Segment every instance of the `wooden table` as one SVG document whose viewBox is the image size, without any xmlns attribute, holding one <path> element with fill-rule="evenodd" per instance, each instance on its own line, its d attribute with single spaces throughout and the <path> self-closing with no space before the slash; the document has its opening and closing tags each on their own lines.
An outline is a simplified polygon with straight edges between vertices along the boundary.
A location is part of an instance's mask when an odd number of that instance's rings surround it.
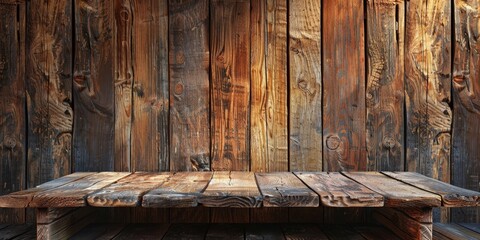
<svg viewBox="0 0 480 240">
<path fill-rule="evenodd" d="M 68 238 L 95 220 L 96 210 L 101 207 L 184 208 L 202 206 L 206 207 L 243 208 L 278 207 L 364 207 L 375 208 L 372 215 L 373 220 L 393 232 L 402 239 L 432 239 L 432 207 L 478 207 L 480 203 L 480 193 L 456 187 L 416 173 L 404 172 L 288 172 L 266 173 L 240 172 L 168 172 L 154 173 L 140 172 L 134 173 L 112 172 L 75 173 L 43 184 L 31 189 L 0 196 L 0 207 L 9 208 L 37 208 L 37 239 L 55 239 Z"/>
</svg>

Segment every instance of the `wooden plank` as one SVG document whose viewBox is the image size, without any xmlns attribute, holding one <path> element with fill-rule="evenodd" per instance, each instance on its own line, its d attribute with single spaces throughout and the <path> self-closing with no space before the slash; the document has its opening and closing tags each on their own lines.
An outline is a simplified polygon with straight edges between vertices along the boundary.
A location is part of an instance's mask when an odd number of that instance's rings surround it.
<svg viewBox="0 0 480 240">
<path fill-rule="evenodd" d="M 398 211 L 402 212 L 406 215 L 415 220 L 421 223 L 431 223 L 433 222 L 432 209 L 429 207 L 418 208 L 414 207 L 407 207 L 405 208 L 394 208 Z"/>
<path fill-rule="evenodd" d="M 433 225 L 433 232 L 437 232 L 446 237 L 449 239 L 460 239 L 471 240 L 480 239 L 480 233 L 475 232 L 461 226 L 455 224 L 435 223 Z"/>
<path fill-rule="evenodd" d="M 114 29 L 115 33 L 113 45 L 114 72 L 114 106 L 115 115 L 114 119 L 115 123 L 114 135 L 115 139 L 114 142 L 115 152 L 114 167 L 115 171 L 131 171 L 131 136 L 133 108 L 132 103 L 132 97 L 133 75 L 134 74 L 132 52 L 132 32 L 134 16 L 137 17 L 132 11 L 135 9 L 131 0 L 114 1 L 114 10 L 115 20 Z"/>
<path fill-rule="evenodd" d="M 210 37 L 212 82 L 211 105 L 211 121 L 212 135 L 211 140 L 212 148 L 212 170 L 219 171 L 235 170 L 234 171 L 249 170 L 249 127 L 250 71 L 250 1 L 225 1 L 211 0 L 210 22 L 211 26 Z"/>
<path fill-rule="evenodd" d="M 101 207 L 133 207 L 141 205 L 143 195 L 149 191 L 160 186 L 171 177 L 172 174 L 167 172 L 163 173 L 148 173 L 134 173 L 114 183 L 88 195 L 87 201 L 90 206 Z"/>
<path fill-rule="evenodd" d="M 74 182 L 69 183 L 57 188 L 52 189 L 36 194 L 32 201 L 30 202 L 29 207 L 33 207 L 37 208 L 44 207 L 81 207 L 87 205 L 86 199 L 87 195 L 103 188 L 131 174 L 130 173 L 112 172 L 103 172 L 97 174 L 91 175 Z"/>
<path fill-rule="evenodd" d="M 317 143 L 322 142 L 322 72 L 321 68 L 322 64 L 321 54 L 321 1 L 313 0 L 289 0 L 289 54 L 289 76 L 290 80 L 289 89 L 290 93 L 289 102 L 289 151 L 290 171 L 322 171 L 322 146 Z"/>
<path fill-rule="evenodd" d="M 427 177 L 417 173 L 409 172 L 382 172 L 386 175 L 408 184 L 412 185 L 416 187 L 424 190 L 441 196 L 442 200 L 442 206 L 447 207 L 451 207 L 480 206 L 480 192 L 477 192 L 465 189 L 445 183 L 441 181 Z"/>
<path fill-rule="evenodd" d="M 250 224 L 246 226 L 245 231 L 245 239 L 248 240 L 262 239 L 265 240 L 278 240 L 285 239 L 283 232 L 279 225 L 271 224 Z"/>
<path fill-rule="evenodd" d="M 13 5 L 8 5 L 1 3 L 0 8 L 0 47 L 0 145 L 0 159 L 2 159 L 0 165 L 0 195 L 6 194 L 24 189 L 26 185 L 25 181 L 26 177 L 26 140 L 27 130 L 26 126 L 25 97 L 25 28 L 26 15 L 25 10 L 25 3 L 19 6 Z M 18 209 L 0 209 L 0 223 L 23 223 L 25 220 L 25 211 Z"/>
<path fill-rule="evenodd" d="M 454 94 L 453 107 L 453 138 L 452 142 L 454 151 L 453 151 L 451 164 L 452 170 L 452 183 L 457 186 L 480 192 L 480 187 L 478 183 L 480 178 L 480 149 L 478 146 L 478 142 L 474 140 L 480 135 L 480 128 L 476 127 L 480 125 L 480 119 L 478 115 L 480 112 L 480 92 L 479 88 L 480 80 L 480 55 L 478 51 L 480 47 L 480 42 L 478 41 L 477 34 L 480 30 L 478 23 L 478 16 L 480 13 L 480 2 L 473 0 L 454 0 L 454 22 L 455 26 L 454 37 L 453 79 L 453 90 Z M 459 222 L 478 222 L 480 218 L 480 208 L 465 208 L 463 209 L 452 209 L 452 221 Z"/>
<path fill-rule="evenodd" d="M 389 207 L 412 207 L 441 206 L 441 197 L 435 194 L 430 193 L 398 181 L 377 172 L 343 172 L 342 174 L 380 194 L 384 196 L 384 206 Z"/>
<path fill-rule="evenodd" d="M 368 0 L 367 5 L 367 66 L 366 107 L 367 112 L 366 125 L 367 170 L 386 170 L 395 171 L 404 170 L 404 71 L 404 40 L 405 18 L 405 1 L 378 1 Z"/>
<path fill-rule="evenodd" d="M 157 1 L 151 0 L 149 1 L 133 1 L 133 15 L 132 36 L 133 40 L 132 49 L 133 53 L 132 57 L 133 65 L 133 112 L 131 138 L 131 151 L 132 171 L 169 171 L 168 120 L 169 116 L 168 61 L 168 0 L 163 0 Z"/>
<path fill-rule="evenodd" d="M 72 236 L 91 223 L 95 221 L 96 216 L 94 210 L 91 208 L 79 208 L 72 211 L 55 219 L 51 216 L 49 216 L 51 212 L 48 208 L 39 208 L 36 213 L 37 219 L 37 239 L 67 239 Z"/>
<path fill-rule="evenodd" d="M 229 209 L 221 208 L 211 208 L 210 211 L 210 222 L 213 223 L 250 223 L 250 214 L 249 210 L 251 210 L 252 209 L 238 208 L 227 208 Z"/>
<path fill-rule="evenodd" d="M 142 207 L 160 207 L 164 208 L 183 207 L 194 207 L 198 205 L 198 198 L 205 189 L 213 176 L 213 172 L 178 172 L 164 181 L 163 185 L 151 190 L 143 196 Z"/>
<path fill-rule="evenodd" d="M 372 213 L 373 219 L 379 224 L 383 225 L 388 229 L 395 233 L 399 238 L 407 240 L 416 239 L 432 239 L 432 223 L 420 223 L 413 219 L 409 217 L 403 213 L 392 208 L 380 208 L 382 209 L 376 210 Z"/>
<path fill-rule="evenodd" d="M 283 224 L 282 227 L 283 232 L 286 240 L 310 240 L 308 239 L 315 240 L 327 240 L 328 238 L 316 225 L 312 224 Z"/>
<path fill-rule="evenodd" d="M 89 225 L 73 236 L 69 239 L 74 240 L 94 239 L 101 240 L 108 240 L 112 239 L 117 235 L 124 229 L 126 225 L 124 224 L 101 224 L 95 223 Z"/>
<path fill-rule="evenodd" d="M 362 185 L 338 173 L 330 172 L 332 173 L 322 172 L 315 173 L 301 172 L 295 172 L 296 175 L 309 187 L 319 195 L 323 206 L 336 207 L 379 207 L 383 206 L 384 199 L 381 195 L 374 192 Z"/>
<path fill-rule="evenodd" d="M 457 223 L 461 226 L 469 229 L 475 232 L 480 233 L 480 224 L 478 223 Z"/>
<path fill-rule="evenodd" d="M 330 240 L 340 240 L 344 239 L 355 240 L 362 240 L 366 239 L 362 237 L 362 235 L 355 231 L 351 228 L 347 226 L 332 225 L 327 227 L 322 226 L 321 229 Z"/>
<path fill-rule="evenodd" d="M 95 2 L 75 1 L 75 34 L 76 32 L 73 89 L 75 114 L 74 118 L 75 126 L 73 130 L 73 171 L 110 171 L 114 169 L 114 108 L 114 70 L 113 51 L 114 43 L 114 7 L 113 1 L 103 2 Z"/>
<path fill-rule="evenodd" d="M 262 196 L 258 188 L 255 180 L 255 176 L 253 172 L 214 172 L 213 177 L 208 186 L 203 193 L 199 200 L 202 205 L 208 207 L 219 207 L 242 208 L 260 207 L 262 203 Z"/>
<path fill-rule="evenodd" d="M 119 235 L 112 239 L 115 240 L 119 240 L 140 239 L 162 239 L 169 227 L 169 224 L 131 224 L 122 230 Z"/>
<path fill-rule="evenodd" d="M 210 86 L 209 79 L 210 60 L 209 35 L 209 0 L 191 1 L 179 1 L 169 0 L 169 59 L 170 81 L 170 145 L 170 169 L 176 171 L 199 170 L 210 170 L 210 127 L 209 90 Z"/>
<path fill-rule="evenodd" d="M 217 240 L 221 239 L 240 240 L 244 240 L 245 238 L 244 227 L 243 225 L 235 224 L 211 224 L 206 235 L 205 240 Z"/>
<path fill-rule="evenodd" d="M 31 224 L 12 224 L 7 227 L 0 230 L 0 239 L 6 239 L 4 240 L 11 239 L 16 239 L 20 237 L 24 234 L 28 232 L 35 232 L 35 227 Z"/>
<path fill-rule="evenodd" d="M 451 0 L 440 0 L 432 1 L 418 0 L 407 3 L 405 42 L 405 75 L 406 99 L 406 119 L 407 123 L 406 140 L 406 170 L 418 172 L 445 182 L 450 182 L 451 129 L 452 122 L 451 97 L 451 17 Z M 448 219 L 448 215 L 445 211 L 441 216 L 437 213 L 435 219 Z"/>
<path fill-rule="evenodd" d="M 83 178 L 87 176 L 93 175 L 95 173 L 74 173 L 69 175 L 47 182 L 36 187 L 21 191 L 16 192 L 6 195 L 0 196 L 0 207 L 5 208 L 26 208 L 32 200 L 36 194 L 65 185 Z"/>
<path fill-rule="evenodd" d="M 267 172 L 270 166 L 268 159 L 267 142 L 267 86 L 266 63 L 266 40 L 268 36 L 266 33 L 266 15 L 267 0 L 260 0 L 256 1 L 251 1 L 251 36 L 250 34 L 251 54 L 250 58 L 251 64 L 251 74 L 250 72 L 251 81 L 250 124 L 250 170 L 257 172 Z"/>
<path fill-rule="evenodd" d="M 263 207 L 319 207 L 319 197 L 297 178 L 293 173 L 282 172 L 280 173 L 256 173 L 255 175 L 258 186 L 263 196 Z"/>
<path fill-rule="evenodd" d="M 36 239 L 36 234 L 35 227 L 32 227 L 32 229 L 21 235 L 14 238 L 13 240 L 31 240 Z"/>
<path fill-rule="evenodd" d="M 351 170 L 366 170 L 365 119 L 366 114 L 365 103 L 365 67 L 364 34 L 364 7 L 363 0 L 352 1 L 348 0 L 325 1 L 323 5 L 323 24 L 324 28 L 322 36 L 324 49 L 323 54 L 323 112 L 323 140 L 324 144 L 323 161 L 323 170 L 328 171 Z M 316 146 L 318 141 L 314 141 Z"/>
<path fill-rule="evenodd" d="M 392 232 L 382 227 L 374 226 L 356 226 L 355 225 L 354 230 L 362 235 L 365 239 L 370 240 L 385 239 L 394 240 L 398 240 L 401 238 L 399 238 Z"/>
<path fill-rule="evenodd" d="M 165 235 L 163 239 L 164 240 L 188 239 L 195 240 L 203 240 L 208 230 L 208 225 L 206 224 L 172 224 Z"/>
</svg>

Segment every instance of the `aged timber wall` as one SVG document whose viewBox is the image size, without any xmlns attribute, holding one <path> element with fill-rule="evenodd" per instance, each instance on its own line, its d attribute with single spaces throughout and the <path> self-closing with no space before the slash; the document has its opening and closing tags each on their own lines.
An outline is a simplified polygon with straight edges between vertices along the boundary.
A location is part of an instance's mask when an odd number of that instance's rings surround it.
<svg viewBox="0 0 480 240">
<path fill-rule="evenodd" d="M 207 170 L 272 171 L 315 171 L 370 170 L 414 171 L 476 191 L 480 191 L 480 2 L 474 0 L 106 0 L 0 0 L 0 195 L 33 186 L 75 171 L 202 171 Z M 361 221 L 368 212 L 352 209 L 337 211 L 320 208 L 316 211 L 300 209 L 252 210 L 160 210 L 156 211 L 126 210 L 115 212 L 137 222 L 155 214 L 157 221 L 263 222 L 268 221 Z M 480 222 L 480 209 L 472 208 L 434 213 L 437 221 Z M 32 213 L 21 210 L 0 210 L 0 222 L 22 222 L 32 220 Z"/>
</svg>

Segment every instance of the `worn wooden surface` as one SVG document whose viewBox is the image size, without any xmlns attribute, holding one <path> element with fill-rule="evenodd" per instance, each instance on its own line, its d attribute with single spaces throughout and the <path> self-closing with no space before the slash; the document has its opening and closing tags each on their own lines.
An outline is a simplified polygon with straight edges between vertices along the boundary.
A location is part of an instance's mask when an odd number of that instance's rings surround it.
<svg viewBox="0 0 480 240">
<path fill-rule="evenodd" d="M 477 137 L 480 136 L 480 117 L 480 69 L 479 65 L 480 57 L 480 42 L 477 37 L 480 31 L 480 26 L 478 22 L 480 11 L 480 2 L 473 0 L 454 0 L 454 19 L 455 27 L 454 38 L 453 79 L 453 121 L 452 140 L 453 150 L 451 166 L 452 166 L 452 183 L 458 186 L 479 192 L 480 188 L 478 183 L 480 179 L 480 149 L 478 145 Z M 469 208 L 467 209 L 456 209 L 452 210 L 452 220 L 456 222 L 480 222 L 480 208 Z"/>
<path fill-rule="evenodd" d="M 55 239 L 67 239 L 85 227 L 89 224 L 95 221 L 96 214 L 95 216 L 93 209 L 89 208 L 78 208 L 65 214 L 55 217 L 49 215 L 53 212 L 46 208 L 39 208 L 36 213 L 37 217 L 37 239 L 48 239 L 46 240 Z"/>
<path fill-rule="evenodd" d="M 373 211 L 373 219 L 379 224 L 385 227 L 391 231 L 396 235 L 402 239 L 419 239 L 432 240 L 432 223 L 422 223 L 415 220 L 411 218 L 407 215 L 393 208 L 381 208 L 383 209 Z M 429 215 L 433 214 L 430 210 Z"/>
<path fill-rule="evenodd" d="M 480 233 L 473 231 L 469 229 L 456 224 L 434 223 L 433 228 L 433 232 L 438 234 L 441 235 L 436 237 L 439 239 L 467 239 L 469 240 L 480 239 Z"/>
<path fill-rule="evenodd" d="M 404 67 L 404 41 L 405 19 L 405 1 L 385 1 L 367 0 L 367 47 L 367 72 L 366 95 L 366 109 L 367 113 L 366 124 L 367 170 L 404 170 Z"/>
</svg>

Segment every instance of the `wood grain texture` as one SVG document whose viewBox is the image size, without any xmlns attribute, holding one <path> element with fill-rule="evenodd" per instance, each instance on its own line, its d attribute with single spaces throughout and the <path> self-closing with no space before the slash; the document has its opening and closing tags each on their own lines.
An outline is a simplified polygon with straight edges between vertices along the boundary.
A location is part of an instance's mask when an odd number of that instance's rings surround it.
<svg viewBox="0 0 480 240">
<path fill-rule="evenodd" d="M 31 232 L 35 232 L 35 227 L 31 224 L 12 224 L 5 228 L 1 229 L 0 230 L 0 239 L 6 239 L 4 240 L 11 239 L 16 239 L 14 240 L 20 239 L 24 239 L 22 236 Z M 35 236 L 32 238 L 31 239 L 35 239 Z"/>
<path fill-rule="evenodd" d="M 407 170 L 418 172 L 445 182 L 450 182 L 450 164 L 452 111 L 449 105 L 451 101 L 451 2 L 447 0 L 426 1 L 421 0 L 409 2 L 406 17 L 405 46 L 405 70 L 407 134 L 406 138 Z"/>
<path fill-rule="evenodd" d="M 373 212 L 372 216 L 374 220 L 396 234 L 400 239 L 411 240 L 415 239 L 430 240 L 432 239 L 432 223 L 420 223 L 409 217 L 403 213 L 392 208 L 383 208 Z"/>
<path fill-rule="evenodd" d="M 476 192 L 451 185 L 435 179 L 429 178 L 417 173 L 409 172 L 382 172 L 386 175 L 408 184 L 412 185 L 416 187 L 424 190 L 441 196 L 442 200 L 442 206 L 447 207 L 453 207 L 480 206 L 480 192 Z"/>
<path fill-rule="evenodd" d="M 334 226 L 322 227 L 321 228 L 322 232 L 329 238 L 327 239 L 334 239 L 341 240 L 339 239 L 359 240 L 364 240 L 365 238 L 359 233 L 354 230 L 350 227 L 349 226 L 345 226 L 333 225 Z"/>
<path fill-rule="evenodd" d="M 94 223 L 89 225 L 71 237 L 70 239 L 73 240 L 96 239 L 99 240 L 111 240 L 117 235 L 125 228 L 125 224 L 102 224 Z"/>
<path fill-rule="evenodd" d="M 35 208 L 48 207 L 82 207 L 87 205 L 86 196 L 111 184 L 131 174 L 130 173 L 114 172 L 101 172 L 101 173 L 90 175 L 78 180 L 50 190 L 44 191 L 35 195 L 35 196 L 28 206 Z"/>
<path fill-rule="evenodd" d="M 11 208 L 26 208 L 32 200 L 36 194 L 38 194 L 44 191 L 50 190 L 78 180 L 87 176 L 94 174 L 95 173 L 75 173 L 68 175 L 48 182 L 40 185 L 34 188 L 30 188 L 26 190 L 14 192 L 6 195 L 0 196 L 0 207 Z"/>
<path fill-rule="evenodd" d="M 114 99 L 115 99 L 113 50 L 115 38 L 114 29 L 114 8 L 112 0 L 99 2 L 95 1 L 75 0 L 75 34 L 76 32 L 73 88 L 74 104 L 75 113 L 74 118 L 75 125 L 73 131 L 73 171 L 106 171 L 114 169 L 114 144 L 115 140 L 114 133 L 115 128 Z"/>
<path fill-rule="evenodd" d="M 1 3 L 0 8 L 0 118 L 0 195 L 2 195 L 25 189 L 27 173 L 26 174 L 27 139 L 26 124 L 25 119 L 27 114 L 25 110 L 25 57 L 25 31 L 26 27 L 25 23 L 26 19 L 25 4 L 19 5 L 8 5 Z M 15 210 L 9 209 L 0 209 L 0 223 L 23 223 L 25 220 L 25 211 L 20 209 Z"/>
<path fill-rule="evenodd" d="M 56 219 L 49 216 L 51 212 L 48 208 L 39 208 L 36 213 L 37 219 L 37 239 L 44 239 L 48 240 L 52 239 L 68 239 L 76 233 L 91 223 L 95 221 L 94 210 L 90 208 L 78 208 L 72 211 L 65 215 L 63 215 Z M 48 223 L 45 219 L 49 219 Z"/>
<path fill-rule="evenodd" d="M 90 206 L 101 207 L 130 207 L 141 206 L 143 195 L 149 191 L 160 186 L 169 179 L 172 175 L 171 173 L 134 173 L 116 182 L 93 193 L 88 195 L 87 201 Z"/>
<path fill-rule="evenodd" d="M 404 41 L 405 19 L 405 1 L 383 1 L 367 0 L 367 66 L 366 107 L 367 112 L 366 125 L 367 169 L 371 171 L 390 170 L 404 170 Z"/>
<path fill-rule="evenodd" d="M 433 226 L 433 231 L 438 233 L 442 235 L 448 239 L 466 239 L 471 240 L 480 239 L 480 233 L 475 232 L 456 224 L 434 223 Z"/>
<path fill-rule="evenodd" d="M 365 239 L 370 240 L 381 239 L 398 240 L 400 239 L 392 232 L 382 227 L 376 226 L 356 226 L 355 225 L 354 230 L 364 237 Z"/>
<path fill-rule="evenodd" d="M 157 188 L 151 190 L 143 196 L 142 207 L 159 207 L 163 208 L 184 207 L 196 207 L 198 204 L 198 198 L 205 189 L 213 176 L 212 172 L 179 172 L 165 180 L 163 184 Z"/>
<path fill-rule="evenodd" d="M 164 239 L 165 234 L 169 228 L 170 224 L 132 224 L 123 229 L 118 235 L 113 238 L 113 240 L 119 240 L 140 239 Z"/>
<path fill-rule="evenodd" d="M 338 173 L 333 173 L 320 172 L 316 173 L 300 172 L 294 173 L 309 187 L 319 195 L 323 206 L 336 207 L 379 207 L 383 206 L 384 202 L 383 196 L 352 180 Z"/>
<path fill-rule="evenodd" d="M 377 172 L 343 172 L 344 175 L 353 180 L 378 193 L 384 197 L 384 206 L 389 207 L 432 207 L 441 205 L 441 196 L 427 192 L 393 179 Z"/>
<path fill-rule="evenodd" d="M 169 54 L 170 84 L 170 137 L 171 141 L 170 152 L 171 156 L 169 169 L 178 171 L 197 170 L 210 170 L 210 126 L 209 91 L 210 85 L 209 78 L 210 58 L 209 35 L 209 0 L 193 1 L 187 1 L 169 0 Z"/>
<path fill-rule="evenodd" d="M 480 2 L 473 0 L 456 0 L 454 3 L 454 21 L 455 25 L 454 36 L 455 42 L 454 42 L 453 87 L 454 96 L 453 107 L 453 150 L 451 166 L 452 168 L 452 184 L 475 191 L 480 191 L 480 187 L 478 183 L 480 179 L 480 150 L 477 139 L 480 134 L 480 117 L 480 47 L 480 42 L 477 37 L 480 32 L 480 26 L 478 22 L 480 11 Z M 468 209 L 452 209 L 452 221 L 459 222 L 480 222 L 480 208 L 470 208 Z"/>
<path fill-rule="evenodd" d="M 208 230 L 208 225 L 204 224 L 188 224 L 190 225 L 182 224 L 172 224 L 165 235 L 163 239 L 166 240 L 186 239 L 197 240 L 203 240 Z"/>
<path fill-rule="evenodd" d="M 260 207 L 262 203 L 262 196 L 258 188 L 255 180 L 255 176 L 253 172 L 215 172 L 212 179 L 202 195 L 199 199 L 199 201 L 203 206 L 210 207 L 219 207 L 242 208 Z"/>
<path fill-rule="evenodd" d="M 132 52 L 133 50 L 133 111 L 131 141 L 132 171 L 169 171 L 168 123 L 169 106 L 168 71 L 168 0 L 164 0 L 156 1 L 152 0 L 150 1 L 133 1 Z"/>
<path fill-rule="evenodd" d="M 366 159 L 365 130 L 365 61 L 364 38 L 364 7 L 363 0 L 352 1 L 348 0 L 333 1 L 329 0 L 323 3 L 323 32 L 322 36 L 323 44 L 323 128 L 323 170 L 328 171 L 353 170 L 365 170 L 367 163 Z"/>
<path fill-rule="evenodd" d="M 318 171 L 322 170 L 322 146 L 318 143 L 322 143 L 322 72 L 321 68 L 322 64 L 321 54 L 321 2 L 316 0 L 289 0 L 289 14 L 288 18 L 289 24 L 289 50 L 289 101 L 289 171 Z"/>
<path fill-rule="evenodd" d="M 255 175 L 257 183 L 263 197 L 263 207 L 319 207 L 319 196 L 311 190 L 292 173 L 280 172 L 282 173 L 256 173 Z"/>
<path fill-rule="evenodd" d="M 282 224 L 282 230 L 286 239 L 289 240 L 306 240 L 310 239 L 321 240 L 327 240 L 329 239 L 318 227 L 313 224 Z"/>
<path fill-rule="evenodd" d="M 249 104 L 250 100 L 250 1 L 223 1 L 211 0 L 211 6 L 210 17 L 211 75 L 212 90 L 211 95 L 211 125 L 212 131 L 211 142 L 212 170 L 219 171 L 231 170 L 236 171 L 249 170 L 250 160 L 249 154 L 250 114 Z"/>
<path fill-rule="evenodd" d="M 114 106 L 115 115 L 114 119 L 115 123 L 114 142 L 114 167 L 115 171 L 131 171 L 131 139 L 133 102 L 132 97 L 133 73 L 134 73 L 132 51 L 132 35 L 134 12 L 135 9 L 131 0 L 114 1 L 114 31 L 115 33 L 113 45 L 114 73 Z"/>
<path fill-rule="evenodd" d="M 463 227 L 471 230 L 477 233 L 480 233 L 480 224 L 478 223 L 458 223 L 459 225 Z"/>
<path fill-rule="evenodd" d="M 72 2 L 67 0 L 61 1 L 36 1 L 28 4 L 27 37 L 27 54 L 26 71 L 28 126 L 28 175 L 27 186 L 32 187 L 67 174 L 71 171 L 72 130 L 73 126 L 72 93 L 72 8 Z"/>
<path fill-rule="evenodd" d="M 251 51 L 250 55 L 251 67 L 250 78 L 251 76 L 251 84 L 250 89 L 251 93 L 250 110 L 250 132 L 250 170 L 257 172 L 267 172 L 270 166 L 267 149 L 267 89 L 266 58 L 267 49 L 266 42 L 268 35 L 266 32 L 266 22 L 267 14 L 266 10 L 267 4 L 267 0 L 260 0 L 256 1 L 251 1 L 251 10 L 250 17 L 251 33 L 250 37 Z"/>
<path fill-rule="evenodd" d="M 281 240 L 285 239 L 285 237 L 280 226 L 279 225 L 271 224 L 250 224 L 245 227 L 245 240 L 266 239 L 276 239 Z"/>
</svg>

